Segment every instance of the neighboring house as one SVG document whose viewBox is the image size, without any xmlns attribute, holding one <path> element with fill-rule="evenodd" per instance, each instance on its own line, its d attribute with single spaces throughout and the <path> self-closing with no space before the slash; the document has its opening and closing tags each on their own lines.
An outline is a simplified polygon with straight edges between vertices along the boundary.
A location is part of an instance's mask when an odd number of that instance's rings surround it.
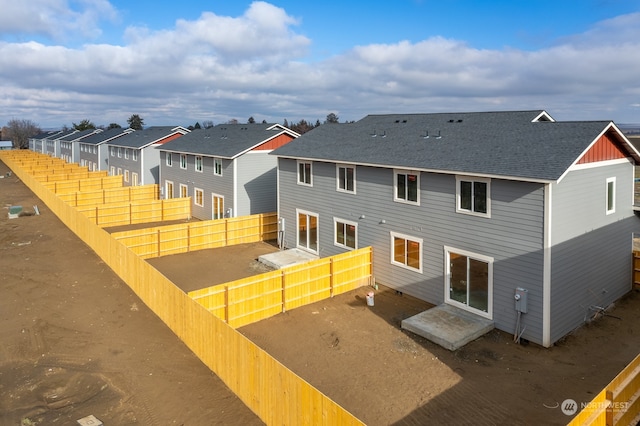
<svg viewBox="0 0 640 426">
<path fill-rule="evenodd" d="M 8 141 L 0 140 L 0 150 L 9 150 L 13 149 L 13 143 L 12 141 Z"/>
<path fill-rule="evenodd" d="M 300 135 L 279 124 L 255 124 L 221 124 L 208 129 L 196 130 L 180 138 L 157 147 L 160 152 L 160 179 L 163 196 L 167 198 L 192 196 L 192 216 L 204 220 L 239 216 L 276 211 L 277 188 L 276 171 L 278 158 L 268 155 L 272 150 L 284 145 Z"/>
<path fill-rule="evenodd" d="M 88 129 L 90 130 L 79 131 L 63 137 L 56 139 L 56 150 L 58 150 L 58 154 L 56 156 L 63 159 L 69 163 L 79 163 L 80 151 L 80 141 L 89 136 L 97 133 L 101 133 L 102 129 Z"/>
<path fill-rule="evenodd" d="M 159 184 L 159 173 L 160 151 L 155 148 L 189 133 L 188 129 L 178 126 L 158 126 L 136 131 L 122 136 L 106 143 L 109 148 L 109 154 L 108 158 L 110 175 L 123 175 L 124 186 Z"/>
<path fill-rule="evenodd" d="M 514 297 L 517 289 L 526 299 L 520 325 L 523 338 L 548 347 L 632 289 L 632 233 L 640 230 L 633 204 L 633 172 L 640 155 L 612 121 L 557 122 L 544 111 L 370 115 L 353 124 L 324 124 L 271 153 L 278 156 L 278 206 L 283 244 L 288 248 L 296 247 L 324 257 L 361 247 L 373 246 L 375 281 L 434 304 L 446 303 L 493 321 L 497 329 L 514 333 L 518 319 Z"/>
<path fill-rule="evenodd" d="M 79 164 L 84 167 L 88 167 L 90 171 L 103 170 L 109 170 L 109 148 L 106 142 L 108 142 L 135 131 L 130 128 L 115 128 L 105 130 L 101 132 L 88 136 L 79 141 Z"/>
<path fill-rule="evenodd" d="M 47 138 L 53 137 L 57 135 L 62 134 L 62 131 L 49 131 L 47 132 L 43 132 L 39 134 L 33 136 L 29 138 L 29 150 L 40 153 L 46 153 L 46 144 Z"/>
<path fill-rule="evenodd" d="M 68 136 L 78 132 L 76 129 L 72 129 L 57 133 L 47 137 L 42 140 L 42 153 L 46 154 L 53 157 L 60 157 L 60 139 Z"/>
</svg>

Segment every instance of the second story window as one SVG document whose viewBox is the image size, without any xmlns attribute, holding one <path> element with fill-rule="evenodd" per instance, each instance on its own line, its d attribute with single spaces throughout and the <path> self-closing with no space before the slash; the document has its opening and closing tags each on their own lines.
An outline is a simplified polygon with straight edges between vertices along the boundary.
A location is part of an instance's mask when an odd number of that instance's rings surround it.
<svg viewBox="0 0 640 426">
<path fill-rule="evenodd" d="M 480 216 L 490 216 L 490 180 L 481 178 L 471 178 L 456 176 L 457 195 L 457 211 L 459 212 L 472 214 Z"/>
<path fill-rule="evenodd" d="M 414 204 L 419 204 L 420 202 L 419 196 L 420 192 L 420 175 L 416 172 L 398 170 L 394 170 L 394 176 L 395 180 L 394 184 L 395 194 L 394 200 Z"/>
<path fill-rule="evenodd" d="M 222 159 L 218 158 L 214 158 L 214 175 L 222 176 Z"/>
<path fill-rule="evenodd" d="M 312 163 L 310 162 L 298 161 L 298 184 L 303 185 L 312 186 Z"/>
<path fill-rule="evenodd" d="M 134 149 L 133 151 L 132 149 L 132 159 L 133 161 L 137 161 L 138 157 L 138 151 Z"/>
<path fill-rule="evenodd" d="M 170 167 L 172 166 L 172 153 L 168 152 L 166 154 L 166 165 Z"/>
<path fill-rule="evenodd" d="M 606 215 L 610 214 L 615 213 L 615 187 L 616 179 L 617 178 L 613 177 L 606 180 Z"/>
<path fill-rule="evenodd" d="M 343 192 L 355 192 L 355 166 L 337 165 L 337 190 Z"/>
<path fill-rule="evenodd" d="M 187 157 L 185 154 L 181 154 L 180 157 L 180 168 L 182 169 L 186 169 L 187 167 Z"/>
<path fill-rule="evenodd" d="M 199 172 L 202 172 L 203 170 L 203 160 L 201 156 L 196 156 L 195 159 L 195 170 Z"/>
</svg>

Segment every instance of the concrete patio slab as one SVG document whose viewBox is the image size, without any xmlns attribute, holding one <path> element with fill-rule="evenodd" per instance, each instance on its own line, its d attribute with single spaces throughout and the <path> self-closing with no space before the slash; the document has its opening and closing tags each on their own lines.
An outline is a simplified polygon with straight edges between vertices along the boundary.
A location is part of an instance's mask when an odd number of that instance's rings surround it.
<svg viewBox="0 0 640 426">
<path fill-rule="evenodd" d="M 494 327 L 494 321 L 479 316 L 448 304 L 442 304 L 414 316 L 408 318 L 402 321 L 401 328 L 421 336 L 443 347 L 452 351 L 456 350 L 462 347 L 466 344 L 491 331 Z"/>
<path fill-rule="evenodd" d="M 280 269 L 284 267 L 308 262 L 320 258 L 317 256 L 296 248 L 279 251 L 259 256 L 258 261 L 274 269 Z"/>
</svg>

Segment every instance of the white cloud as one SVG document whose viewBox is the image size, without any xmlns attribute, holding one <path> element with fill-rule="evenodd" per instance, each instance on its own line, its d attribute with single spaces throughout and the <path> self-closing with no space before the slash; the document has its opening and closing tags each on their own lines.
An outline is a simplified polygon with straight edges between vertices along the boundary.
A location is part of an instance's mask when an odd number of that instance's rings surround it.
<svg viewBox="0 0 640 426">
<path fill-rule="evenodd" d="M 532 52 L 513 49 L 479 50 L 463 41 L 434 37 L 415 43 L 400 41 L 396 43 L 358 46 L 340 55 L 318 62 L 303 62 L 310 40 L 294 31 L 299 22 L 280 8 L 264 2 L 254 2 L 241 17 L 227 17 L 205 12 L 195 21 L 177 20 L 174 28 L 157 31 L 135 26 L 126 30 L 126 45 L 88 44 L 78 49 L 32 42 L 20 43 L 0 42 L 0 54 L 11 66 L 0 67 L 0 88 L 6 95 L 0 102 L 0 123 L 18 117 L 52 125 L 68 124 L 87 118 L 97 123 L 123 122 L 132 113 L 140 113 L 148 124 L 191 124 L 198 120 L 212 119 L 216 123 L 232 118 L 244 120 L 250 116 L 270 121 L 323 119 L 328 112 L 335 112 L 343 119 L 358 119 L 369 113 L 545 108 L 558 119 L 615 119 L 619 121 L 638 121 L 636 104 L 640 93 L 637 71 L 640 67 L 640 14 L 632 14 L 601 22 L 585 33 L 561 40 L 552 47 Z M 42 5 L 68 7 L 66 2 L 54 3 L 37 0 Z M 92 7 L 81 13 L 98 10 Z"/>
<path fill-rule="evenodd" d="M 64 39 L 71 36 L 92 38 L 98 36 L 100 32 L 98 23 L 102 20 L 117 20 L 117 13 L 108 0 L 27 0 L 0 0 L 0 35 L 15 35 L 23 37 L 33 35 L 42 36 L 56 40 Z"/>
</svg>

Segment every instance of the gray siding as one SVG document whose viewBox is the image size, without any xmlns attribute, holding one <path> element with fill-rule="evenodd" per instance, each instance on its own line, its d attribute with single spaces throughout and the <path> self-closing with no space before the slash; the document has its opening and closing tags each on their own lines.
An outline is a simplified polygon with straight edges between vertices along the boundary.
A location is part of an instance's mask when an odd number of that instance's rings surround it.
<svg viewBox="0 0 640 426">
<path fill-rule="evenodd" d="M 582 324 L 593 312 L 589 307 L 596 306 L 605 307 L 632 289 L 631 264 L 632 233 L 640 231 L 640 222 L 633 212 L 633 167 L 629 164 L 619 164 L 573 171 L 552 189 L 552 217 L 551 312 L 551 343 Z M 616 205 L 614 214 L 606 215 L 606 179 L 616 176 Z"/>
<path fill-rule="evenodd" d="M 222 176 L 214 175 L 213 157 L 203 157 L 203 171 L 198 173 L 195 169 L 195 155 L 187 154 L 187 169 L 180 169 L 180 154 L 160 151 L 160 171 L 161 187 L 166 189 L 166 181 L 172 181 L 174 186 L 174 197 L 180 197 L 180 184 L 187 185 L 189 194 L 192 198 L 192 216 L 202 220 L 208 220 L 212 218 L 212 194 L 224 196 L 224 211 L 234 206 L 233 188 L 234 162 L 230 160 L 222 160 L 223 171 Z M 203 207 L 195 205 L 195 188 L 203 189 Z M 169 153 L 173 156 L 172 166 L 166 166 L 166 157 Z"/>
<path fill-rule="evenodd" d="M 237 158 L 236 162 L 238 170 L 237 175 L 237 216 L 271 212 L 276 212 L 277 189 L 276 178 L 277 158 L 269 155 L 267 151 L 256 151 L 247 153 Z"/>
<path fill-rule="evenodd" d="M 297 185 L 296 160 L 279 158 L 279 215 L 285 218 L 286 230 L 284 241 L 287 247 L 296 247 L 296 208 L 319 214 L 319 255 L 324 257 L 345 251 L 333 244 L 333 217 L 358 223 L 357 233 L 358 247 L 374 246 L 374 274 L 378 282 L 437 305 L 445 301 L 444 246 L 492 257 L 494 261 L 493 300 L 493 319 L 499 329 L 513 332 L 516 319 L 513 295 L 517 286 L 529 289 L 529 312 L 524 322 L 527 328 L 523 337 L 536 342 L 541 342 L 543 256 L 542 249 L 544 188 L 539 184 L 495 180 L 491 182 L 491 219 L 457 213 L 455 204 L 456 182 L 454 175 L 422 173 L 420 179 L 420 206 L 393 202 L 393 169 L 358 166 L 356 170 L 356 195 L 336 191 L 336 166 L 332 163 L 313 162 L 313 187 Z M 390 232 L 396 232 L 423 239 L 422 273 L 391 265 Z"/>
<path fill-rule="evenodd" d="M 159 184 L 159 173 L 160 151 L 156 149 L 156 145 L 151 145 L 140 150 L 139 159 L 142 179 L 140 183 L 144 185 L 153 184 Z"/>
<path fill-rule="evenodd" d="M 132 183 L 132 173 L 138 173 L 139 180 L 138 184 L 142 185 L 158 183 L 155 181 L 148 182 L 149 177 L 145 180 L 142 172 L 141 171 L 142 164 L 140 151 L 139 150 L 137 160 L 133 160 L 133 150 L 130 148 L 121 147 L 122 153 L 121 157 L 117 157 L 118 150 L 118 146 L 113 146 L 115 152 L 113 156 L 109 155 L 109 169 L 113 166 L 117 175 L 118 168 L 122 169 L 122 173 L 124 176 L 125 171 L 129 171 L 129 181 L 127 182 L 123 180 L 123 186 L 130 186 Z M 128 150 L 128 158 L 125 158 L 125 150 Z"/>
</svg>

